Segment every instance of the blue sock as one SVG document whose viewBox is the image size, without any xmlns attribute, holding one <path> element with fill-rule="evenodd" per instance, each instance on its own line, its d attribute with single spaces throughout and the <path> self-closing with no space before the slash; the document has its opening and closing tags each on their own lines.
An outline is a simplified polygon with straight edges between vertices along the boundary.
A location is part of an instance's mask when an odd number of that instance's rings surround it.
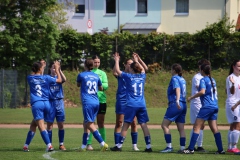
<svg viewBox="0 0 240 160">
<path fill-rule="evenodd" d="M 98 130 L 97 130 L 92 133 L 94 137 L 99 143 L 103 142 L 103 139 L 100 134 Z"/>
<path fill-rule="evenodd" d="M 180 137 L 180 146 L 185 146 L 186 144 L 186 138 L 184 137 Z"/>
<path fill-rule="evenodd" d="M 215 140 L 216 146 L 217 144 L 218 151 L 223 151 L 222 140 L 221 139 L 221 135 L 219 131 L 218 133 L 214 134 Z"/>
<path fill-rule="evenodd" d="M 51 144 L 52 142 L 52 130 L 47 130 L 50 142 Z"/>
<path fill-rule="evenodd" d="M 171 134 L 164 134 L 165 139 L 166 143 L 171 143 Z"/>
<path fill-rule="evenodd" d="M 127 137 L 124 137 L 120 136 L 119 140 L 119 144 L 123 144 L 126 138 Z"/>
<path fill-rule="evenodd" d="M 48 132 L 45 130 L 41 132 L 41 134 L 42 138 L 46 145 L 49 145 L 47 144 L 51 143 L 49 139 Z"/>
<path fill-rule="evenodd" d="M 88 133 L 83 133 L 82 142 L 83 145 L 87 145 Z"/>
<path fill-rule="evenodd" d="M 59 143 L 63 143 L 64 141 L 65 130 L 63 129 L 64 130 L 60 130 L 58 131 Z"/>
<path fill-rule="evenodd" d="M 152 144 L 151 143 L 151 139 L 150 135 L 145 137 L 144 137 L 146 145 Z"/>
<path fill-rule="evenodd" d="M 116 132 L 114 134 L 115 145 L 116 144 L 120 143 L 119 142 L 119 141 L 121 134 Z"/>
<path fill-rule="evenodd" d="M 190 142 L 188 149 L 193 150 L 194 150 L 194 147 L 196 143 L 199 136 L 199 134 L 193 132 Z"/>
<path fill-rule="evenodd" d="M 138 134 L 138 132 L 131 132 L 132 142 L 132 144 L 137 144 Z"/>
<path fill-rule="evenodd" d="M 29 131 L 27 135 L 27 137 L 25 143 L 25 144 L 29 145 L 31 142 L 31 141 L 33 138 L 35 134 L 35 132 Z"/>
</svg>

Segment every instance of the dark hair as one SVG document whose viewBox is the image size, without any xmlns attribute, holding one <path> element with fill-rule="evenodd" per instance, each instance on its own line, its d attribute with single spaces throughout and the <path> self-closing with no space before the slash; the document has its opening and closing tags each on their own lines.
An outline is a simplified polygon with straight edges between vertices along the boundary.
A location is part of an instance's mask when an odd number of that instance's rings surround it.
<svg viewBox="0 0 240 160">
<path fill-rule="evenodd" d="M 54 63 L 55 62 L 50 62 L 50 64 L 48 66 L 49 69 L 48 74 L 50 75 L 51 74 L 51 70 L 52 66 Z"/>
<path fill-rule="evenodd" d="M 240 62 L 240 60 L 234 60 L 230 66 L 229 75 L 233 73 L 233 67 L 236 66 L 237 62 Z"/>
<path fill-rule="evenodd" d="M 93 55 L 95 56 L 92 56 L 92 60 L 99 59 L 100 59 L 97 55 Z"/>
<path fill-rule="evenodd" d="M 42 66 L 42 64 L 38 61 L 39 62 L 34 62 L 32 66 L 32 71 L 35 73 L 37 73 L 40 69 Z"/>
<path fill-rule="evenodd" d="M 182 76 L 182 68 L 180 64 L 176 63 L 174 63 L 171 68 L 173 70 L 179 75 L 177 76 Z"/>
<path fill-rule="evenodd" d="M 141 73 L 142 72 L 142 68 L 141 68 L 139 63 L 135 62 L 133 62 L 130 66 L 133 70 L 135 73 Z"/>
<path fill-rule="evenodd" d="M 132 58 L 127 58 L 126 60 L 125 58 L 124 64 L 128 64 L 126 63 L 130 60 L 134 61 L 132 59 Z"/>
<path fill-rule="evenodd" d="M 202 59 L 198 61 L 198 66 L 200 66 L 204 64 L 209 65 L 211 65 L 210 61 L 209 61 L 206 59 Z"/>
<path fill-rule="evenodd" d="M 84 63 L 85 66 L 88 70 L 92 70 L 93 68 L 93 59 L 91 58 L 87 58 Z"/>
<path fill-rule="evenodd" d="M 215 93 L 215 90 L 211 76 L 211 66 L 206 64 L 202 64 L 204 65 L 201 65 L 201 69 L 209 78 L 211 82 L 211 85 L 213 89 L 213 93 Z"/>
</svg>

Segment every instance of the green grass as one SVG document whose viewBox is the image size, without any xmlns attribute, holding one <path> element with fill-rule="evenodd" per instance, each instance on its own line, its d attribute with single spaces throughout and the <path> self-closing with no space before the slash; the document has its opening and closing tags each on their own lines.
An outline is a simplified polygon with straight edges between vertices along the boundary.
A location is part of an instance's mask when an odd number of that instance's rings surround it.
<svg viewBox="0 0 240 160">
<path fill-rule="evenodd" d="M 56 149 L 55 148 L 56 152 L 51 153 L 49 159 L 51 158 L 55 160 L 64 160 L 89 159 L 96 160 L 100 159 L 109 160 L 121 159 L 142 160 L 151 159 L 178 160 L 182 159 L 187 160 L 187 159 L 191 160 L 206 159 L 210 160 L 219 159 L 237 159 L 238 156 L 231 154 L 227 153 L 226 155 L 214 155 L 214 153 L 217 149 L 215 143 L 214 138 L 210 130 L 205 130 L 204 135 L 204 147 L 209 153 L 196 153 L 193 155 L 185 155 L 174 153 L 160 153 L 158 152 L 166 147 L 164 138 L 162 130 L 154 129 L 150 130 L 152 142 L 153 153 L 133 152 L 131 149 L 131 141 L 130 130 L 123 145 L 123 152 L 110 152 L 112 151 L 100 152 L 99 145 L 96 140 L 93 140 L 93 146 L 96 151 L 78 152 L 75 149 L 79 147 L 81 144 L 83 129 L 73 129 L 67 128 L 65 131 L 65 145 L 68 151 L 64 152 L 58 151 L 58 144 L 57 129 L 53 129 L 53 145 Z M 0 153 L 0 159 L 7 160 L 11 160 L 15 159 L 22 160 L 40 160 L 44 159 L 43 155 L 45 154 L 45 145 L 41 138 L 40 134 L 41 133 L 37 132 L 29 148 L 31 152 L 23 152 L 22 149 L 26 136 L 28 129 L 6 129 L 0 128 L 0 142 L 1 146 Z M 175 152 L 179 149 L 179 135 L 177 130 L 172 130 L 172 144 Z M 139 149 L 142 151 L 145 149 L 145 144 L 143 136 L 141 129 L 139 129 L 138 144 Z M 107 142 L 111 148 L 114 144 L 113 137 L 113 129 L 107 129 Z M 227 143 L 227 131 L 223 130 L 221 131 L 224 149 L 226 149 Z M 186 130 L 187 138 L 186 147 L 189 143 L 189 138 L 190 130 Z"/>
<path fill-rule="evenodd" d="M 25 123 L 23 124 L 28 124 L 32 121 L 32 116 L 31 109 L 29 108 L 15 109 L 11 109 L 8 108 L 4 109 L 0 109 L 0 123 L 11 124 L 20 124 Z M 83 119 L 82 110 L 82 108 L 78 107 L 76 108 L 65 108 L 66 114 L 66 119 L 65 123 L 72 124 L 77 124 L 82 123 Z M 166 108 L 147 108 L 148 112 L 149 118 L 150 119 L 149 124 L 156 124 L 160 125 L 166 111 Z M 108 124 L 114 124 L 115 122 L 115 109 L 111 107 L 107 109 L 107 112 L 105 118 L 105 123 Z M 225 125 L 227 124 L 227 121 L 224 108 L 220 108 L 219 110 L 218 119 L 218 124 Z M 186 124 L 190 124 L 190 114 L 188 110 L 186 117 Z"/>
<path fill-rule="evenodd" d="M 146 103 L 148 108 L 167 108 L 168 104 L 167 95 L 167 88 L 171 78 L 171 76 L 170 72 L 162 71 L 157 73 L 153 74 L 148 73 L 147 75 L 145 89 L 145 95 Z M 65 74 L 67 78 L 67 81 L 65 82 L 63 88 L 64 86 L 65 99 L 71 102 L 72 102 L 78 106 L 82 106 L 81 105 L 79 98 L 79 89 L 76 84 L 76 78 L 79 72 L 75 71 L 64 71 Z M 216 80 L 217 84 L 219 105 L 220 109 L 225 107 L 226 94 L 225 93 L 225 82 L 226 78 L 228 75 L 228 70 L 224 69 L 220 69 L 212 71 L 212 77 Z M 113 76 L 111 72 L 107 72 L 109 87 L 107 91 L 106 90 L 107 98 L 107 104 L 109 108 L 113 107 L 114 109 L 116 99 L 115 99 L 117 87 L 117 81 L 115 77 Z M 192 78 L 196 72 L 184 72 L 183 75 L 187 83 L 187 96 L 190 96 L 191 92 L 191 82 Z M 70 106 L 72 105 L 71 103 Z"/>
</svg>

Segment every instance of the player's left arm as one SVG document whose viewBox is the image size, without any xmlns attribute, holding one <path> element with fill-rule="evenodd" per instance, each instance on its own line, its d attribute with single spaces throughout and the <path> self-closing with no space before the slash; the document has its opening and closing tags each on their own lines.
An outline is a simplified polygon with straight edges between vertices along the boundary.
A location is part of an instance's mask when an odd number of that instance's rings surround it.
<svg viewBox="0 0 240 160">
<path fill-rule="evenodd" d="M 180 100 L 180 88 L 177 88 L 175 89 L 176 93 L 176 100 L 177 108 L 180 109 L 181 108 L 179 100 Z"/>
<path fill-rule="evenodd" d="M 102 72 L 102 86 L 104 91 L 108 89 L 108 80 L 107 76 L 105 72 Z"/>
</svg>

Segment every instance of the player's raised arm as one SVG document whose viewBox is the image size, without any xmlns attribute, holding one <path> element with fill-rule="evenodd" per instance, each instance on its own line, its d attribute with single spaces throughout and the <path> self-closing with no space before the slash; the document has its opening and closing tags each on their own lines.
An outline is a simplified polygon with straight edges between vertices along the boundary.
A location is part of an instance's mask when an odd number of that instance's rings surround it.
<svg viewBox="0 0 240 160">
<path fill-rule="evenodd" d="M 145 64 L 137 53 L 133 52 L 134 56 L 135 54 L 138 59 L 138 61 L 141 65 L 145 71 L 145 73 L 148 69 L 147 65 Z"/>
<path fill-rule="evenodd" d="M 121 75 L 122 71 L 120 69 L 119 65 L 120 57 L 118 53 L 116 53 L 114 54 L 115 66 L 114 67 L 117 74 L 120 75 Z"/>
</svg>

